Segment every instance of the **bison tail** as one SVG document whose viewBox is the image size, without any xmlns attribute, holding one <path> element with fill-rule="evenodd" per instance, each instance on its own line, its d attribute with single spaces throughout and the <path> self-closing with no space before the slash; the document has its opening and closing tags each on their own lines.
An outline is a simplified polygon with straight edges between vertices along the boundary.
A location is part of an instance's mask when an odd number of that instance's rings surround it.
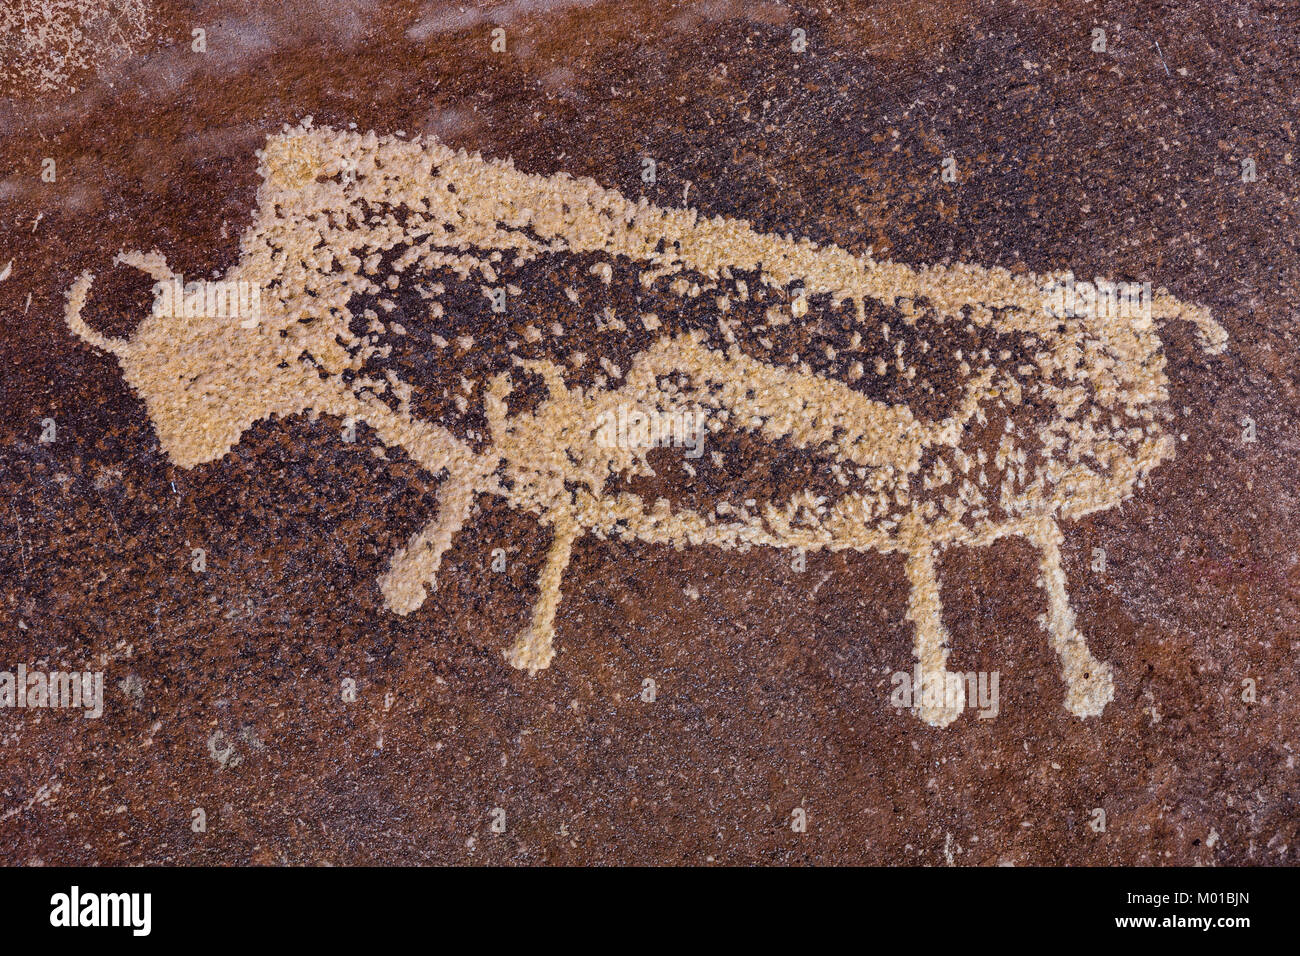
<svg viewBox="0 0 1300 956">
<path fill-rule="evenodd" d="M 1226 348 L 1228 340 L 1228 333 L 1218 322 L 1213 319 L 1209 310 L 1199 307 L 1186 307 L 1183 317 L 1197 326 L 1198 339 L 1202 349 L 1209 354 L 1218 354 L 1223 352 Z"/>
<path fill-rule="evenodd" d="M 1201 306 L 1181 302 L 1167 295 L 1158 295 L 1155 299 L 1153 310 L 1156 316 L 1171 320 L 1181 320 L 1189 322 L 1196 326 L 1198 341 L 1203 351 L 1209 354 L 1219 354 L 1225 350 L 1228 342 L 1228 333 L 1213 317 L 1209 309 Z"/>
</svg>

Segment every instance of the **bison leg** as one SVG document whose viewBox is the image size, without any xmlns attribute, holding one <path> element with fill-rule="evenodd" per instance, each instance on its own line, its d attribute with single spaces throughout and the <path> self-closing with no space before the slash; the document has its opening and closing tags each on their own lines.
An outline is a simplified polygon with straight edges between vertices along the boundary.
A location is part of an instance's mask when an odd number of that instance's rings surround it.
<svg viewBox="0 0 1300 956">
<path fill-rule="evenodd" d="M 554 621 L 560 600 L 562 576 L 570 560 L 573 543 L 579 533 L 579 527 L 569 514 L 559 513 L 552 519 L 554 536 L 538 581 L 538 596 L 534 607 L 530 626 L 504 654 L 507 661 L 516 668 L 528 670 L 531 676 L 548 667 L 554 656 Z"/>
<path fill-rule="evenodd" d="M 948 654 L 948 634 L 943 624 L 939 584 L 930 547 L 928 542 L 910 553 L 907 559 L 906 572 L 910 586 L 907 616 L 915 627 L 914 648 L 920 667 L 921 685 L 913 688 L 914 708 L 921 719 L 932 726 L 943 728 L 958 717 L 965 705 L 965 687 L 959 676 L 945 671 Z"/>
<path fill-rule="evenodd" d="M 1048 602 L 1048 613 L 1039 617 L 1039 623 L 1049 634 L 1052 645 L 1060 658 L 1067 687 L 1066 709 L 1078 717 L 1098 716 L 1114 696 L 1111 667 L 1093 657 L 1084 638 L 1075 625 L 1075 616 L 1068 599 L 1065 574 L 1061 564 L 1060 545 L 1062 534 L 1054 520 L 1048 519 L 1041 523 L 1031 537 L 1041 552 L 1039 585 L 1045 590 Z"/>
<path fill-rule="evenodd" d="M 406 547 L 398 549 L 392 557 L 389 570 L 379 579 L 385 606 L 397 614 L 406 615 L 418 609 L 427 597 L 426 587 L 436 590 L 436 574 L 442 558 L 466 520 L 479 488 L 475 482 L 463 479 L 458 481 L 454 475 L 447 483 L 445 496 L 440 497 L 440 505 L 437 515 L 410 539 Z"/>
</svg>

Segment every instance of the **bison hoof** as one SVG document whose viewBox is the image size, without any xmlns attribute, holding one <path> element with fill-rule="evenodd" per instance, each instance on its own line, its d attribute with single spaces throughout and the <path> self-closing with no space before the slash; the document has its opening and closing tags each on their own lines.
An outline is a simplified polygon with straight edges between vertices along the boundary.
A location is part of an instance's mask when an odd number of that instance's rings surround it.
<svg viewBox="0 0 1300 956">
<path fill-rule="evenodd" d="M 404 616 L 414 612 L 422 606 L 427 596 L 426 585 L 421 581 L 412 579 L 399 573 L 400 568 L 395 560 L 393 569 L 378 581 L 384 598 L 384 605 L 391 612 Z"/>
<path fill-rule="evenodd" d="M 531 629 L 520 636 L 512 647 L 503 652 L 507 662 L 517 669 L 528 671 L 531 676 L 548 667 L 556 655 L 550 635 L 538 635 Z"/>
<path fill-rule="evenodd" d="M 953 722 L 962 712 L 965 706 L 965 689 L 960 680 L 952 680 L 953 675 L 947 675 L 941 672 L 935 682 L 937 686 L 933 691 L 927 690 L 931 697 L 923 696 L 921 701 L 915 709 L 916 715 L 927 724 L 933 727 L 942 728 Z"/>
<path fill-rule="evenodd" d="M 1098 662 L 1090 670 L 1087 676 L 1071 682 L 1067 695 L 1066 706 L 1069 712 L 1080 718 L 1099 716 L 1114 696 L 1114 690 L 1112 672 L 1109 665 Z"/>
</svg>

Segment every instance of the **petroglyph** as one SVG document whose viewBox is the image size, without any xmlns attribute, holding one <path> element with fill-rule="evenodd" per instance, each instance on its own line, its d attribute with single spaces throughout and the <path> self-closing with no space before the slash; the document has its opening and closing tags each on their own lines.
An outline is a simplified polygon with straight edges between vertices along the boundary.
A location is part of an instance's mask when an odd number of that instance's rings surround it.
<svg viewBox="0 0 1300 956">
<path fill-rule="evenodd" d="M 109 4 L 88 0 L 8 0 L 0 9 L 0 91 L 22 95 L 68 89 L 70 81 L 84 71 L 127 58 L 149 37 L 152 11 L 146 0 L 122 0 Z"/>
<path fill-rule="evenodd" d="M 917 268 L 755 230 L 745 221 L 652 205 L 566 174 L 534 175 L 432 141 L 314 128 L 309 121 L 267 139 L 255 218 L 241 240 L 241 259 L 224 278 L 261 288 L 261 313 L 250 329 L 226 316 L 146 314 L 128 340 L 104 337 L 81 318 L 94 277 L 85 272 L 68 291 L 67 323 L 84 341 L 117 357 L 125 379 L 145 403 L 163 450 L 185 469 L 222 458 L 253 423 L 268 417 L 323 413 L 370 425 L 385 445 L 404 451 L 440 481 L 438 514 L 395 553 L 379 583 L 388 609 L 410 615 L 435 591 L 439 565 L 482 494 L 536 515 L 552 534 L 529 627 L 504 653 L 512 665 L 535 673 L 552 663 L 563 578 L 575 542 L 586 533 L 675 546 L 901 552 L 910 589 L 907 613 L 923 678 L 943 681 L 950 648 L 935 564 L 940 549 L 1022 535 L 1037 547 L 1047 611 L 1040 620 L 1062 663 L 1068 711 L 1081 717 L 1100 714 L 1113 695 L 1111 668 L 1090 653 L 1068 601 L 1058 522 L 1117 505 L 1174 451 L 1162 347 L 1153 319 L 1190 321 L 1207 352 L 1222 351 L 1228 336 L 1206 311 L 1156 290 L 1147 313 L 1125 318 L 1053 313 L 1044 298 L 1072 274 L 1022 275 L 963 263 Z M 659 480 L 646 447 L 619 447 L 598 437 L 601 422 L 628 408 L 652 418 L 705 409 L 715 433 L 818 463 L 809 479 L 785 480 L 764 500 L 686 504 L 632 490 L 633 482 Z M 390 365 L 418 334 L 414 352 L 435 358 L 433 383 L 410 381 Z M 116 258 L 166 284 L 174 279 L 161 254 L 130 252 Z M 961 701 L 917 709 L 935 727 L 956 719 Z M 577 321 L 583 342 L 609 343 L 603 354 L 585 354 L 564 342 Z M 533 285 L 551 298 L 524 308 Z M 714 451 L 699 466 L 727 459 Z M 432 404 L 437 421 L 416 412 Z"/>
</svg>

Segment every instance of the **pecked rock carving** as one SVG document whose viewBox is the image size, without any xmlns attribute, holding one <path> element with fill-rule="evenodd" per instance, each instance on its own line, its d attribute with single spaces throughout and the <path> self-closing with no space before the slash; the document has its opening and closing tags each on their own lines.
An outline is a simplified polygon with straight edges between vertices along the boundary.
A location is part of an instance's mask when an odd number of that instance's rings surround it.
<svg viewBox="0 0 1300 956">
<path fill-rule="evenodd" d="M 260 418 L 323 413 L 370 425 L 385 445 L 402 449 L 441 482 L 438 513 L 395 554 L 379 583 L 388 609 L 410 615 L 435 591 L 439 564 L 482 494 L 538 516 L 552 533 L 529 626 L 504 654 L 510 663 L 533 674 L 551 664 L 562 580 L 575 540 L 587 533 L 672 545 L 901 552 L 910 589 L 908 609 L 923 680 L 943 681 L 949 652 L 935 558 L 948 545 L 982 546 L 1019 534 L 1037 547 L 1048 611 L 1039 619 L 1062 663 L 1067 709 L 1079 717 L 1098 716 L 1113 696 L 1111 666 L 1094 658 L 1074 620 L 1061 561 L 1059 522 L 1117 505 L 1174 452 L 1163 353 L 1153 318 L 1193 322 L 1205 352 L 1222 352 L 1228 336 L 1206 310 L 1157 291 L 1136 316 L 1053 308 L 1051 296 L 1072 274 L 1023 275 L 966 264 L 917 268 L 755 230 L 742 221 L 659 207 L 566 175 L 537 176 L 426 140 L 311 127 L 310 119 L 269 138 L 259 155 L 262 180 L 254 220 L 241 239 L 241 258 L 224 279 L 260 290 L 258 316 L 242 323 L 223 310 L 154 308 L 128 339 L 107 338 L 81 317 L 94 277 L 84 272 L 69 289 L 66 323 L 84 341 L 116 356 L 127 384 L 143 399 L 163 450 L 181 468 L 221 459 Z M 403 277 L 416 283 L 434 318 L 447 282 L 475 283 L 493 295 L 508 271 L 555 256 L 585 256 L 601 283 L 631 269 L 641 288 L 686 298 L 717 292 L 717 328 L 664 329 L 656 316 L 642 316 L 644 328 L 661 332 L 633 355 L 627 371 L 612 367 L 585 386 L 572 378 L 579 361 L 510 354 L 508 367 L 484 378 L 480 399 L 488 435 L 469 437 L 412 412 L 412 383 L 372 370 L 406 329 L 357 304 L 374 299 L 385 310 Z M 796 486 L 779 499 L 711 509 L 647 500 L 620 485 L 627 476 L 653 474 L 645 448 L 598 441 L 598 421 L 619 408 L 662 417 L 701 407 L 735 432 L 816 455 L 838 482 L 834 497 Z M 905 403 L 881 402 L 861 387 L 872 375 L 855 354 L 881 306 L 902 315 L 898 333 L 880 326 L 887 353 L 871 364 L 875 375 L 910 382 L 925 364 L 930 342 L 917 340 L 916 315 L 970 335 L 995 334 L 1013 348 L 954 350 L 947 414 L 927 419 Z M 830 374 L 739 341 L 812 321 L 811 308 L 854 328 Z M 154 277 L 158 299 L 179 281 L 159 253 L 129 252 L 115 259 Z M 960 693 L 917 709 L 932 726 L 947 726 L 963 709 Z M 755 303 L 777 291 L 763 323 L 724 319 L 731 303 Z M 527 411 L 510 404 L 522 379 L 541 381 L 545 397 Z M 448 355 L 474 348 L 472 335 L 451 344 L 435 334 L 431 341 Z"/>
</svg>

